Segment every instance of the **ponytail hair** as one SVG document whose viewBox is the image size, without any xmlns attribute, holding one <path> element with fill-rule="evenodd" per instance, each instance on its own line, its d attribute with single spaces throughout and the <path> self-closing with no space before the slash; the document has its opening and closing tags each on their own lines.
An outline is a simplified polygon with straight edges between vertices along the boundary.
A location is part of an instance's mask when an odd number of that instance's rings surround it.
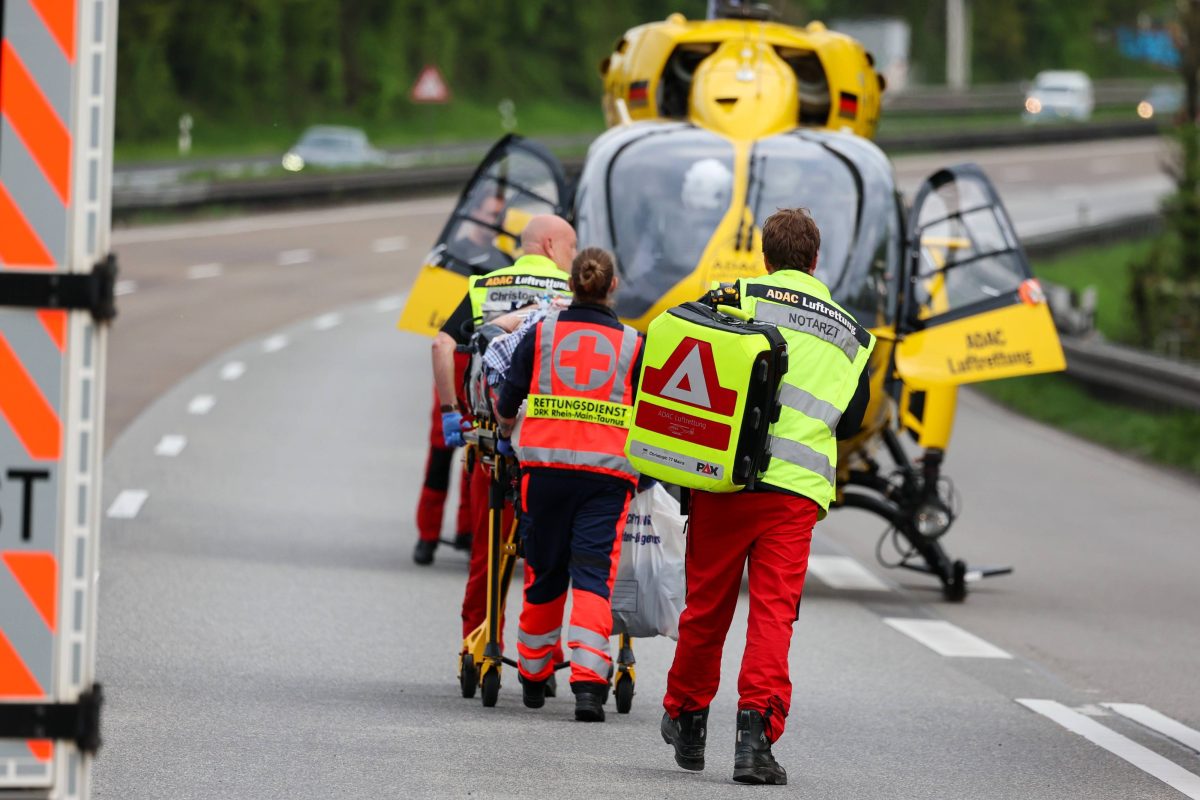
<svg viewBox="0 0 1200 800">
<path fill-rule="evenodd" d="M 607 301 L 614 274 L 614 259 L 606 250 L 596 247 L 588 247 L 578 253 L 572 264 L 570 276 L 575 302 L 603 304 Z"/>
</svg>

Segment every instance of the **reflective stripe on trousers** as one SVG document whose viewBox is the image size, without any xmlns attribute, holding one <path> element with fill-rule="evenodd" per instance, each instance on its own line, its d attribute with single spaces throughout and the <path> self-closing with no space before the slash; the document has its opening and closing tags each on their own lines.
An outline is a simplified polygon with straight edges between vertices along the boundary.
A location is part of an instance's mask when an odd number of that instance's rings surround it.
<svg viewBox="0 0 1200 800">
<path fill-rule="evenodd" d="M 555 664 L 555 653 L 561 631 L 561 625 L 549 631 L 539 634 L 530 633 L 520 627 L 518 631 L 518 667 L 521 674 L 535 680 L 543 680 L 553 673 Z M 561 616 L 561 609 L 557 609 L 557 613 Z"/>
</svg>

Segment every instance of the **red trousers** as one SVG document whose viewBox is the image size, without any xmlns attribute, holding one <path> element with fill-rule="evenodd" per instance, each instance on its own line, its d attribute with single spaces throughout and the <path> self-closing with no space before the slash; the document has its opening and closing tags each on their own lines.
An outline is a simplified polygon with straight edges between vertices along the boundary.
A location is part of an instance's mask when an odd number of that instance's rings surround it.
<svg viewBox="0 0 1200 800">
<path fill-rule="evenodd" d="M 707 708 L 718 690 L 723 645 L 736 607 L 745 565 L 749 562 L 749 615 L 746 642 L 738 683 L 739 709 L 754 709 L 765 715 L 767 737 L 774 742 L 783 732 L 792 696 L 788 659 L 793 625 L 797 614 L 807 567 L 813 526 L 819 509 L 810 499 L 770 492 L 723 494 L 693 492 L 686 555 L 686 605 L 679 622 L 679 636 L 674 661 L 668 675 L 664 707 L 670 715 Z"/>
</svg>

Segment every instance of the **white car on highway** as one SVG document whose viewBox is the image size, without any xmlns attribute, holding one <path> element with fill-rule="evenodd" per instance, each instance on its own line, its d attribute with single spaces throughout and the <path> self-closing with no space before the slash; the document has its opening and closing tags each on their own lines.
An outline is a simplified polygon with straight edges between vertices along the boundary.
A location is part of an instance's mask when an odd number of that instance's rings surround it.
<svg viewBox="0 0 1200 800">
<path fill-rule="evenodd" d="M 1090 119 L 1094 106 L 1093 86 L 1089 76 L 1083 72 L 1057 70 L 1038 72 L 1026 95 L 1022 119 L 1028 123 L 1047 122 L 1068 119 L 1085 121 Z"/>
</svg>

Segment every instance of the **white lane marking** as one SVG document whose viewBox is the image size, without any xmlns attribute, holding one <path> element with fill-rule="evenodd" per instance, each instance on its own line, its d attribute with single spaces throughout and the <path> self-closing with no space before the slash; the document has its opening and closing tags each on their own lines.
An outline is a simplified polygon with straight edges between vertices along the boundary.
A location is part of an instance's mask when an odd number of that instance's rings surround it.
<svg viewBox="0 0 1200 800">
<path fill-rule="evenodd" d="M 115 245 L 136 244 L 243 234 L 274 230 L 307 228 L 318 225 L 333 225 L 390 218 L 398 220 L 404 217 L 422 215 L 444 215 L 453 208 L 453 197 L 446 197 L 438 199 L 407 201 L 365 206 L 337 211 L 326 210 L 263 215 L 255 217 L 200 223 L 190 223 L 115 230 L 110 239 Z"/>
<path fill-rule="evenodd" d="M 299 248 L 282 251 L 278 254 L 277 261 L 278 265 L 283 266 L 291 266 L 311 262 L 314 257 L 314 250 L 307 248 Z"/>
<path fill-rule="evenodd" d="M 289 343 L 288 337 L 282 334 L 277 334 L 263 341 L 262 348 L 265 353 L 272 353 L 277 352 L 285 348 Z"/>
<path fill-rule="evenodd" d="M 223 265 L 219 263 L 205 263 L 191 266 L 187 268 L 187 277 L 191 280 L 199 280 L 220 277 L 223 273 Z"/>
<path fill-rule="evenodd" d="M 372 242 L 372 252 L 379 254 L 397 252 L 407 249 L 408 245 L 408 240 L 405 236 L 383 237 Z"/>
<path fill-rule="evenodd" d="M 174 457 L 179 455 L 185 448 L 187 444 L 187 438 L 181 435 L 164 435 L 157 444 L 154 451 L 156 455 L 168 457 Z"/>
<path fill-rule="evenodd" d="M 343 320 L 341 314 L 335 313 L 327 313 L 316 318 L 313 324 L 315 329 L 321 331 L 329 330 L 340 325 Z"/>
<path fill-rule="evenodd" d="M 828 587 L 836 589 L 849 589 L 879 591 L 889 591 L 890 587 L 853 558 L 845 556 L 811 555 L 809 559 L 809 571 Z"/>
<path fill-rule="evenodd" d="M 225 381 L 233 381 L 238 379 L 245 373 L 246 369 L 245 364 L 240 361 L 231 361 L 223 366 L 220 372 L 221 379 Z"/>
<path fill-rule="evenodd" d="M 117 495 L 107 511 L 107 517 L 115 519 L 132 519 L 137 516 L 148 497 L 148 490 L 124 490 Z"/>
<path fill-rule="evenodd" d="M 1200 777 L 1184 769 L 1168 759 L 1055 701 L 1036 699 L 1016 699 L 1017 703 L 1055 722 L 1066 729 L 1083 737 L 1176 789 L 1194 800 L 1200 800 Z"/>
<path fill-rule="evenodd" d="M 1110 709 L 1120 715 L 1134 721 L 1171 739 L 1200 754 L 1200 732 L 1186 726 L 1142 704 L 1120 703 L 1102 703 L 1104 707 Z"/>
<path fill-rule="evenodd" d="M 190 414 L 197 415 L 205 415 L 215 406 L 216 400 L 212 395 L 197 395 L 189 402 L 187 410 Z"/>
<path fill-rule="evenodd" d="M 886 618 L 882 620 L 888 625 L 938 653 L 948 657 L 970 657 L 1010 659 L 1011 655 L 986 641 L 944 620 L 897 618 Z"/>
<path fill-rule="evenodd" d="M 388 313 L 396 311 L 403 307 L 405 297 L 402 295 L 384 297 L 375 304 L 375 311 L 382 313 Z"/>
<path fill-rule="evenodd" d="M 136 292 L 138 284 L 133 280 L 122 280 L 116 282 L 113 290 L 115 296 L 124 296 Z"/>
</svg>

